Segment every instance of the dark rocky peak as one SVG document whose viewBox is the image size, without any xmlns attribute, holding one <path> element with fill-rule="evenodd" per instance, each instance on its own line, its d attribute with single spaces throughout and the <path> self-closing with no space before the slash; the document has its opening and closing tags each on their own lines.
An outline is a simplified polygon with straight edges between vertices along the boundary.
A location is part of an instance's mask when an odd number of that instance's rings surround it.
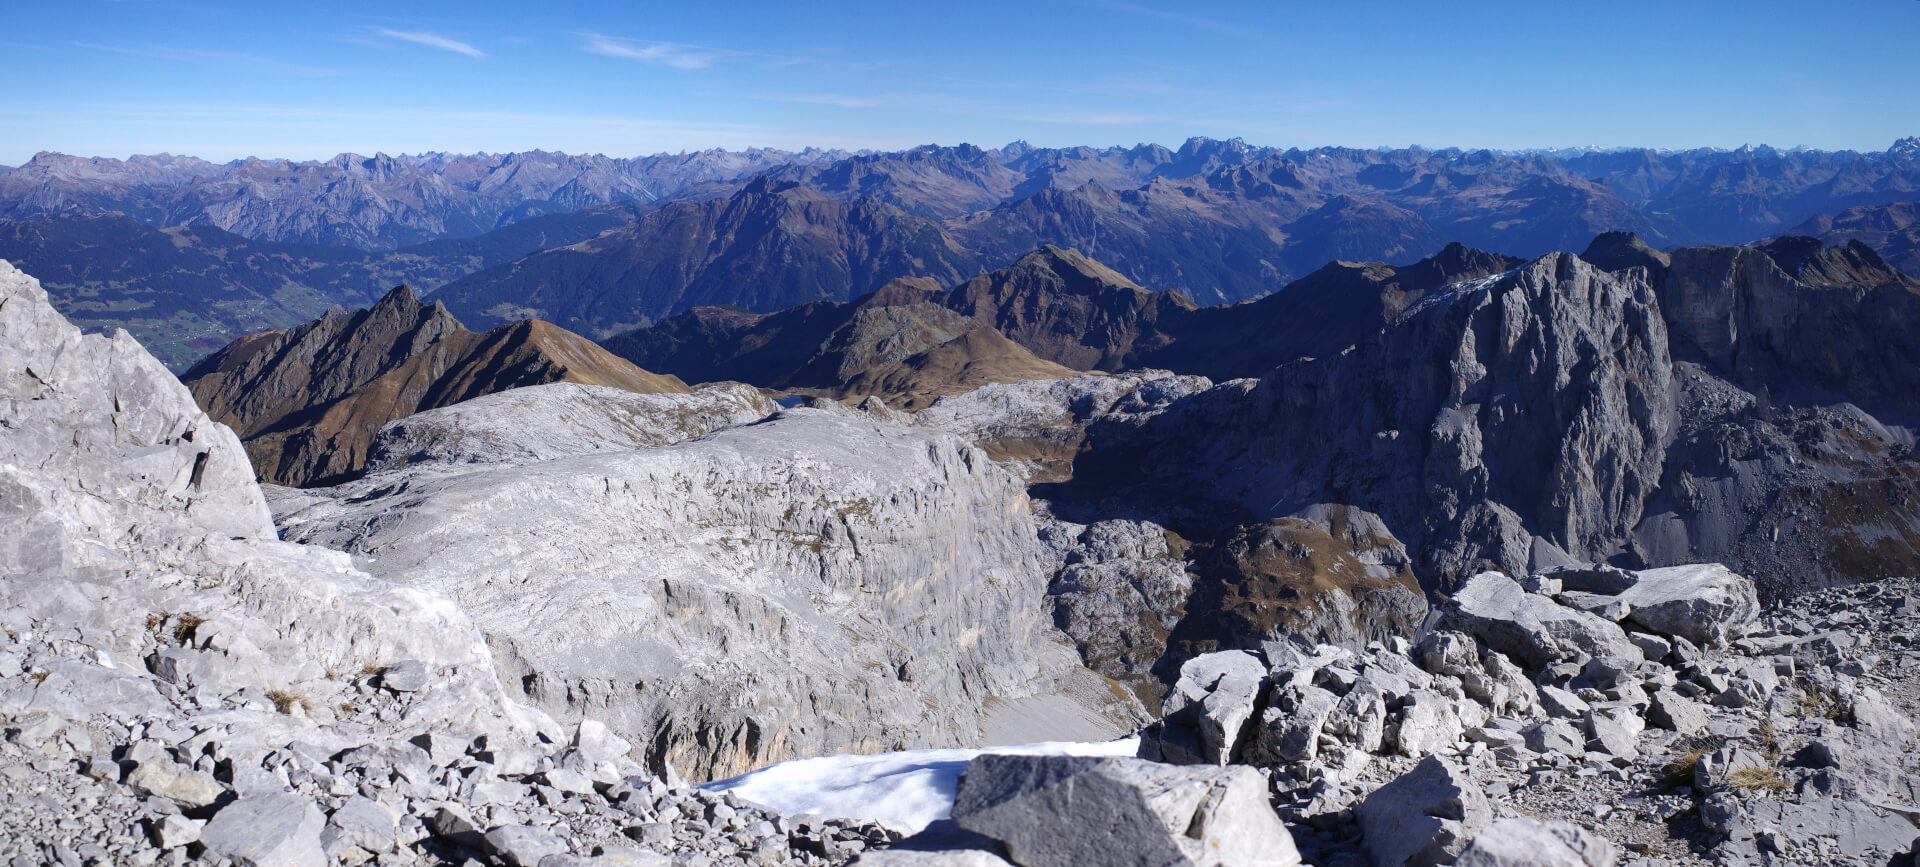
<svg viewBox="0 0 1920 867">
<path fill-rule="evenodd" d="M 1920 137 L 1905 137 L 1896 141 L 1886 152 L 1889 156 L 1905 160 L 1913 160 L 1920 159 Z"/>
<path fill-rule="evenodd" d="M 1803 284 L 1818 287 L 1868 287 L 1889 284 L 1905 284 L 1920 292 L 1920 286 L 1889 264 L 1869 246 L 1857 240 L 1850 240 L 1845 245 L 1831 246 L 1810 236 L 1790 235 L 1773 240 L 1760 248 L 1776 265 Z"/>
<path fill-rule="evenodd" d="M 1117 290 L 1140 292 L 1147 291 L 1119 273 L 1075 250 L 1047 244 L 1023 256 L 1009 267 L 989 274 L 986 278 L 1001 285 L 1016 286 L 1023 290 L 1030 290 L 1043 286 L 1072 294 L 1091 296 Z M 1041 283 L 1027 282 L 1037 277 Z"/>
<path fill-rule="evenodd" d="M 1619 271 L 1633 267 L 1646 267 L 1653 273 L 1661 272 L 1670 265 L 1671 259 L 1668 255 L 1652 248 L 1634 233 L 1622 231 L 1604 232 L 1596 237 L 1581 255 L 1582 259 L 1606 271 Z"/>
<path fill-rule="evenodd" d="M 1449 243 L 1439 252 L 1414 264 L 1395 269 L 1395 275 L 1409 288 L 1428 290 L 1460 281 L 1476 279 L 1507 272 L 1523 264 L 1527 260 L 1469 247 L 1456 241 Z"/>
<path fill-rule="evenodd" d="M 1112 189 L 1097 181 L 1089 181 L 1063 194 L 1055 191 L 1046 191 L 1053 194 L 1046 200 L 1057 201 L 1069 197 L 1100 205 L 1111 206 L 1119 205 L 1122 201 L 1121 193 Z"/>
<path fill-rule="evenodd" d="M 356 333 L 356 339 L 362 336 L 381 339 L 393 334 L 416 330 L 433 336 L 465 330 L 463 325 L 437 300 L 429 304 L 421 300 L 408 284 L 399 284 L 371 307 L 351 316 L 351 323 L 343 330 Z"/>
</svg>

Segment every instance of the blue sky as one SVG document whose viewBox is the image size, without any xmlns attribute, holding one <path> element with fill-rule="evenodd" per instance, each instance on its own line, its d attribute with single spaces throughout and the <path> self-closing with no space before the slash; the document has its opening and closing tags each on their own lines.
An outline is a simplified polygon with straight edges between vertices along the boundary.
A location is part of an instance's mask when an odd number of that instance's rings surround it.
<svg viewBox="0 0 1920 867">
<path fill-rule="evenodd" d="M 1157 4 L 1128 0 L 931 3 L 388 2 L 296 5 L 147 0 L 15 1 L 0 13 L 0 164 L 17 165 L 41 150 L 116 157 L 165 151 L 225 160 L 245 156 L 323 158 L 339 152 L 501 151 L 539 148 L 624 155 L 714 147 L 904 147 L 922 143 L 999 145 L 1019 137 L 1040 145 L 1166 143 L 1201 134 L 1281 146 L 1406 145 L 1518 148 L 1577 145 L 1738 146 L 1745 143 L 1877 150 L 1920 130 L 1920 0 L 1693 2 L 1193 2 Z"/>
</svg>

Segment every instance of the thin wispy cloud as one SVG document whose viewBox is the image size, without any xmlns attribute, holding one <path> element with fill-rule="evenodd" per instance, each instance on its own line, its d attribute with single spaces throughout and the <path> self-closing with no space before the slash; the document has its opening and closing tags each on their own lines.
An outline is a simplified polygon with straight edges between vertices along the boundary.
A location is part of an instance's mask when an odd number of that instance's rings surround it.
<svg viewBox="0 0 1920 867">
<path fill-rule="evenodd" d="M 589 34 L 586 48 L 589 52 L 611 57 L 633 60 L 685 70 L 708 68 L 716 62 L 737 53 L 668 42 L 634 42 L 616 39 L 598 34 Z"/>
<path fill-rule="evenodd" d="M 478 58 L 487 56 L 482 50 L 470 44 L 429 32 L 419 31 L 400 31 L 376 26 L 373 31 L 382 36 Z"/>
</svg>

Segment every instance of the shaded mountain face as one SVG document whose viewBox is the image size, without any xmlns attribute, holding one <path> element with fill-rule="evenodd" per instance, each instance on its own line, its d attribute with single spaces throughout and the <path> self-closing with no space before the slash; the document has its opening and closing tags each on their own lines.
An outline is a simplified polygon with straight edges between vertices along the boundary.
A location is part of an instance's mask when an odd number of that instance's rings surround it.
<svg viewBox="0 0 1920 867">
<path fill-rule="evenodd" d="M 328 484 L 355 476 L 365 463 L 375 433 L 386 423 L 417 412 L 520 386 L 562 381 L 615 387 L 638 392 L 686 392 L 680 380 L 643 371 L 583 338 L 543 322 L 527 320 L 480 333 L 467 330 L 439 304 L 425 305 L 403 284 L 366 310 L 332 314 L 293 329 L 249 334 L 203 360 L 182 377 L 208 415 L 236 429 L 262 481 L 293 486 Z"/>
<path fill-rule="evenodd" d="M 122 211 L 151 226 L 209 225 L 251 238 L 387 250 L 436 239 L 477 235 L 527 217 L 575 211 L 607 202 L 657 202 L 697 183 L 738 180 L 778 165 L 845 156 L 842 152 L 806 151 L 795 153 L 754 149 L 738 153 L 716 150 L 625 159 L 534 151 L 502 155 L 338 156 L 322 162 L 247 159 L 219 165 L 188 157 L 137 156 L 125 161 L 41 153 L 26 164 L 0 176 L 0 216 L 19 219 Z"/>
<path fill-rule="evenodd" d="M 607 342 L 608 349 L 632 361 L 694 381 L 738 380 L 768 388 L 844 398 L 870 394 L 902 408 L 918 409 L 939 396 L 961 392 L 990 383 L 1071 376 L 1076 371 L 1042 359 L 990 326 L 943 306 L 944 293 L 929 279 L 902 279 L 854 302 L 819 302 L 772 314 L 745 314 L 720 308 L 697 308 Z"/>
<path fill-rule="evenodd" d="M 463 319 L 489 323 L 534 315 L 596 337 L 609 337 L 678 311 L 701 305 L 731 305 L 759 311 L 776 310 L 823 299 L 840 301 L 870 293 L 894 278 L 926 275 L 946 285 L 976 271 L 974 255 L 959 245 L 940 224 L 870 199 L 848 203 L 832 200 L 802 186 L 762 179 L 725 200 L 671 205 L 633 224 L 572 246 L 550 250 L 453 282 L 436 296 Z"/>
<path fill-rule="evenodd" d="M 335 306 L 363 307 L 380 298 L 381 288 L 404 282 L 429 291 L 458 277 L 532 253 L 547 246 L 576 242 L 636 219 L 640 209 L 630 203 L 614 203 L 559 215 L 532 218 L 477 237 L 433 242 L 387 253 L 370 253 L 350 248 L 250 240 L 206 224 L 155 229 L 122 214 L 0 222 L 0 256 L 44 277 L 42 282 L 60 309 L 78 326 L 126 328 L 177 373 L 242 334 L 302 324 Z"/>
<path fill-rule="evenodd" d="M 1079 370 L 1118 370 L 1132 356 L 1161 345 L 1165 339 L 1160 324 L 1195 310 L 1192 302 L 1175 292 L 1149 292 L 1108 267 L 1076 251 L 1048 245 L 1022 257 L 1012 265 L 956 286 L 939 302 L 950 309 L 992 327 L 1047 360 Z"/>
<path fill-rule="evenodd" d="M 1333 262 L 1260 301 L 1231 306 L 1195 309 L 1167 326 L 1165 341 L 1130 358 L 1134 366 L 1159 367 L 1221 380 L 1262 375 L 1277 366 L 1300 358 L 1328 356 L 1367 339 L 1430 294 L 1454 284 L 1499 275 L 1522 264 L 1522 260 L 1455 244 L 1448 245 L 1438 254 L 1409 265 L 1395 266 L 1382 262 Z"/>
<path fill-rule="evenodd" d="M 1777 594 L 1920 569 L 1920 468 L 1909 446 L 1920 378 L 1916 287 L 1862 244 L 1836 248 L 1789 237 L 1762 248 L 1704 247 L 1659 254 L 1628 234 L 1599 238 L 1584 255 L 1558 254 L 1432 291 L 1347 351 L 1281 365 L 1258 379 L 1230 382 L 1177 400 L 1160 413 L 1095 421 L 1069 483 L 1047 492 L 1060 515 L 1145 516 L 1203 544 L 1272 520 L 1310 516 L 1336 505 L 1379 514 L 1385 531 L 1404 543 L 1423 587 L 1439 591 L 1485 567 L 1520 573 L 1571 561 L 1606 560 L 1635 567 L 1726 561 Z"/>
<path fill-rule="evenodd" d="M 1894 266 L 1909 275 L 1920 275 L 1920 202 L 1906 201 L 1877 206 L 1864 206 L 1849 208 L 1835 215 L 1820 214 L 1794 227 L 1787 234 L 1813 237 L 1828 245 L 1841 245 L 1857 240 L 1871 247 Z"/>
</svg>

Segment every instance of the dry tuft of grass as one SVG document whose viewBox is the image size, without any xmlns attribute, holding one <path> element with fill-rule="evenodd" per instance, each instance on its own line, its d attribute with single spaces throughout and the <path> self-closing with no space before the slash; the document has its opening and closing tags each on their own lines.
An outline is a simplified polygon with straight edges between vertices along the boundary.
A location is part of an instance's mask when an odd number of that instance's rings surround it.
<svg viewBox="0 0 1920 867">
<path fill-rule="evenodd" d="M 1740 768 L 1733 771 L 1728 778 L 1728 784 L 1734 788 L 1745 790 L 1761 790 L 1778 793 L 1787 789 L 1791 786 L 1778 770 L 1771 768 Z"/>
<path fill-rule="evenodd" d="M 292 714 L 296 707 L 304 711 L 311 706 L 311 700 L 304 695 L 286 690 L 272 690 L 267 693 L 267 698 L 272 701 L 277 711 L 283 714 Z"/>
<path fill-rule="evenodd" d="M 1802 717 L 1819 717 L 1838 721 L 1843 715 L 1843 710 L 1837 690 L 1830 686 L 1819 686 L 1802 683 L 1796 702 Z"/>
<path fill-rule="evenodd" d="M 206 622 L 206 618 L 191 614 L 181 616 L 176 622 L 173 629 L 173 636 L 178 644 L 185 646 L 192 644 L 196 636 L 198 628 Z"/>
</svg>

